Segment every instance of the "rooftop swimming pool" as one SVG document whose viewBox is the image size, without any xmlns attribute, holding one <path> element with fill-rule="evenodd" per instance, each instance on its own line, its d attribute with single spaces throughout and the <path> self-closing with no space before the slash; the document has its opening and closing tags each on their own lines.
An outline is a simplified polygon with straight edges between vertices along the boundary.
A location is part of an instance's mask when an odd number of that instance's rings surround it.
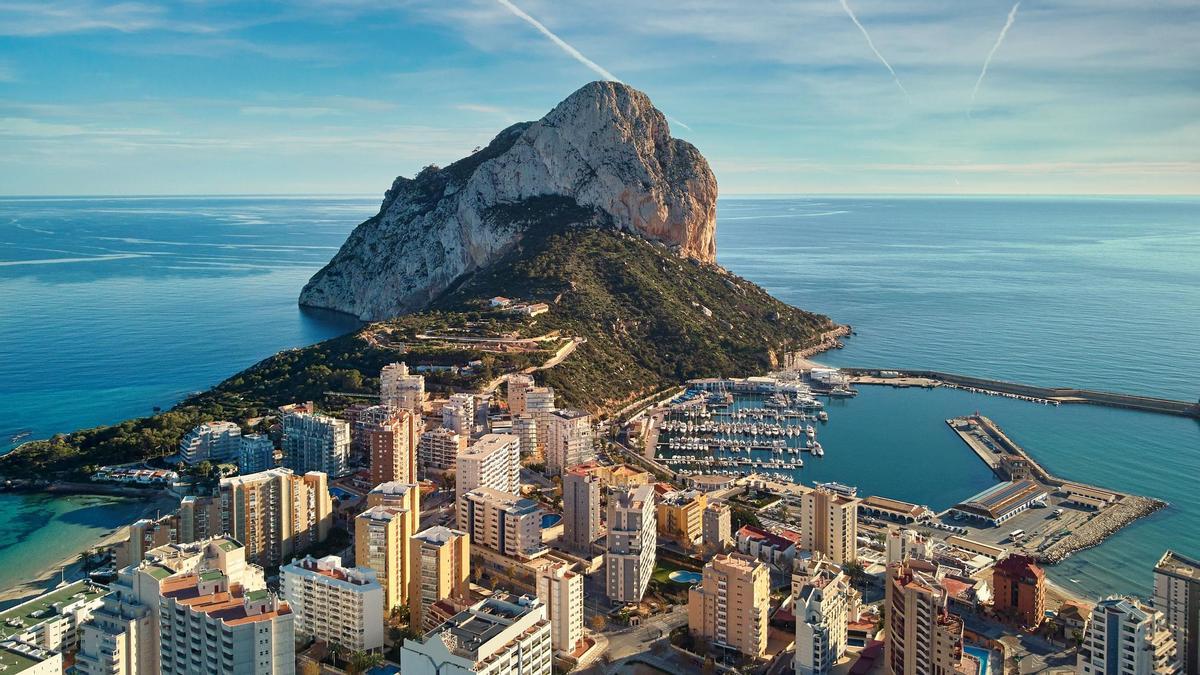
<svg viewBox="0 0 1200 675">
<path fill-rule="evenodd" d="M 967 646 L 964 649 L 965 652 L 978 658 L 980 662 L 980 666 L 979 675 L 987 675 L 988 671 L 988 663 L 990 656 L 990 651 L 981 647 Z"/>
<path fill-rule="evenodd" d="M 543 515 L 541 518 L 541 529 L 547 529 L 556 525 L 562 521 L 562 515 L 549 513 Z"/>
</svg>

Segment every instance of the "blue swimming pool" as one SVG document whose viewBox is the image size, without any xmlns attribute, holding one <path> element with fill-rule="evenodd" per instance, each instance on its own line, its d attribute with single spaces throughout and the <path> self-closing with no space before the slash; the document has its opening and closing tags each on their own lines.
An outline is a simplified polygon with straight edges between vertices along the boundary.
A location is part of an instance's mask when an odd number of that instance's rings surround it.
<svg viewBox="0 0 1200 675">
<path fill-rule="evenodd" d="M 682 570 L 677 570 L 672 572 L 668 575 L 669 579 L 677 583 L 684 584 L 692 584 L 699 583 L 703 578 L 701 573 Z"/>
<path fill-rule="evenodd" d="M 981 647 L 965 646 L 964 651 L 978 658 L 981 664 L 979 672 L 979 675 L 987 675 L 988 671 L 988 663 L 990 656 L 990 651 Z"/>
<path fill-rule="evenodd" d="M 558 514 L 544 514 L 541 519 L 541 526 L 543 530 L 554 526 L 561 522 L 562 516 Z"/>
<path fill-rule="evenodd" d="M 339 500 L 343 500 L 353 498 L 354 494 L 341 488 L 334 486 L 328 488 L 331 495 Z"/>
</svg>

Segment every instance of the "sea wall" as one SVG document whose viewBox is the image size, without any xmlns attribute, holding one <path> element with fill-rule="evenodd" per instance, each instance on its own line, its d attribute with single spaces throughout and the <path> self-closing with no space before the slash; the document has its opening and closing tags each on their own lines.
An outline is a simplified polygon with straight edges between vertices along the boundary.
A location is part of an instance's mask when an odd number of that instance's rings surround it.
<svg viewBox="0 0 1200 675">
<path fill-rule="evenodd" d="M 1082 403 L 1200 418 L 1200 403 L 1093 390 L 1061 387 L 1044 387 L 928 370 L 908 370 L 869 368 L 841 368 L 850 375 L 877 375 L 881 371 L 892 371 L 904 378 L 925 378 L 958 386 L 1056 401 L 1063 404 Z"/>
<path fill-rule="evenodd" d="M 1164 508 L 1167 504 L 1160 500 L 1134 495 L 1125 495 L 1119 502 L 1107 508 L 1038 555 L 1039 562 L 1047 564 L 1055 564 L 1069 557 L 1072 553 L 1098 545 L 1110 536 L 1129 524 L 1158 510 Z"/>
</svg>

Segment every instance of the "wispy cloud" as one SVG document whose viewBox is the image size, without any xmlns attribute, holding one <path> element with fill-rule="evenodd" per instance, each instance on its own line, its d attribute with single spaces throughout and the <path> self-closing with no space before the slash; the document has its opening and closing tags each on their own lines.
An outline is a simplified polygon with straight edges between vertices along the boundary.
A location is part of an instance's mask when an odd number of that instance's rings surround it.
<svg viewBox="0 0 1200 675">
<path fill-rule="evenodd" d="M 113 31 L 132 33 L 155 29 L 194 33 L 210 33 L 219 29 L 201 22 L 175 21 L 168 17 L 163 7 L 140 2 L 99 3 L 90 0 L 60 0 L 54 1 L 7 2 L 0 4 L 0 35 L 27 37 L 35 37 L 97 31 Z"/>
<path fill-rule="evenodd" d="M 18 79 L 15 69 L 9 64 L 4 62 L 0 62 L 0 82 L 16 82 Z"/>
<path fill-rule="evenodd" d="M 577 49 L 559 37 L 539 21 L 508 0 L 497 0 L 497 2 L 511 13 L 529 24 L 549 39 L 562 50 L 574 59 L 605 79 L 619 82 L 620 79 L 584 55 Z"/>
<path fill-rule="evenodd" d="M 853 22 L 861 32 L 871 50 L 880 62 L 884 65 L 891 75 L 896 85 L 904 94 L 907 99 L 911 100 L 907 91 L 901 82 L 896 72 L 888 61 L 876 47 L 870 35 L 853 11 L 846 0 L 839 0 L 842 7 Z"/>
<path fill-rule="evenodd" d="M 1000 32 L 995 42 L 987 55 L 972 91 L 970 101 L 970 107 L 974 106 L 978 92 L 987 73 L 991 62 L 1004 40 L 1009 30 L 1013 24 L 1021 2 L 1019 0 L 1012 7 Z"/>
</svg>

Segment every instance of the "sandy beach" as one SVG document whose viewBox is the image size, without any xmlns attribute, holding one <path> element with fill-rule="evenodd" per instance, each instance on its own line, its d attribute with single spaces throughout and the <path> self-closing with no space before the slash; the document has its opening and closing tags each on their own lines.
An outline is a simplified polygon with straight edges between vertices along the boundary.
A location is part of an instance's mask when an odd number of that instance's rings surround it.
<svg viewBox="0 0 1200 675">
<path fill-rule="evenodd" d="M 64 581 L 71 582 L 86 577 L 79 554 L 85 551 L 112 546 L 128 539 L 129 525 L 123 525 L 95 539 L 80 539 L 78 548 L 69 556 L 57 562 L 36 577 L 0 591 L 0 609 L 11 607 L 54 588 Z M 164 511 L 176 508 L 178 503 L 176 499 L 165 495 L 160 498 L 147 502 L 143 514 L 152 515 L 157 511 Z"/>
</svg>

